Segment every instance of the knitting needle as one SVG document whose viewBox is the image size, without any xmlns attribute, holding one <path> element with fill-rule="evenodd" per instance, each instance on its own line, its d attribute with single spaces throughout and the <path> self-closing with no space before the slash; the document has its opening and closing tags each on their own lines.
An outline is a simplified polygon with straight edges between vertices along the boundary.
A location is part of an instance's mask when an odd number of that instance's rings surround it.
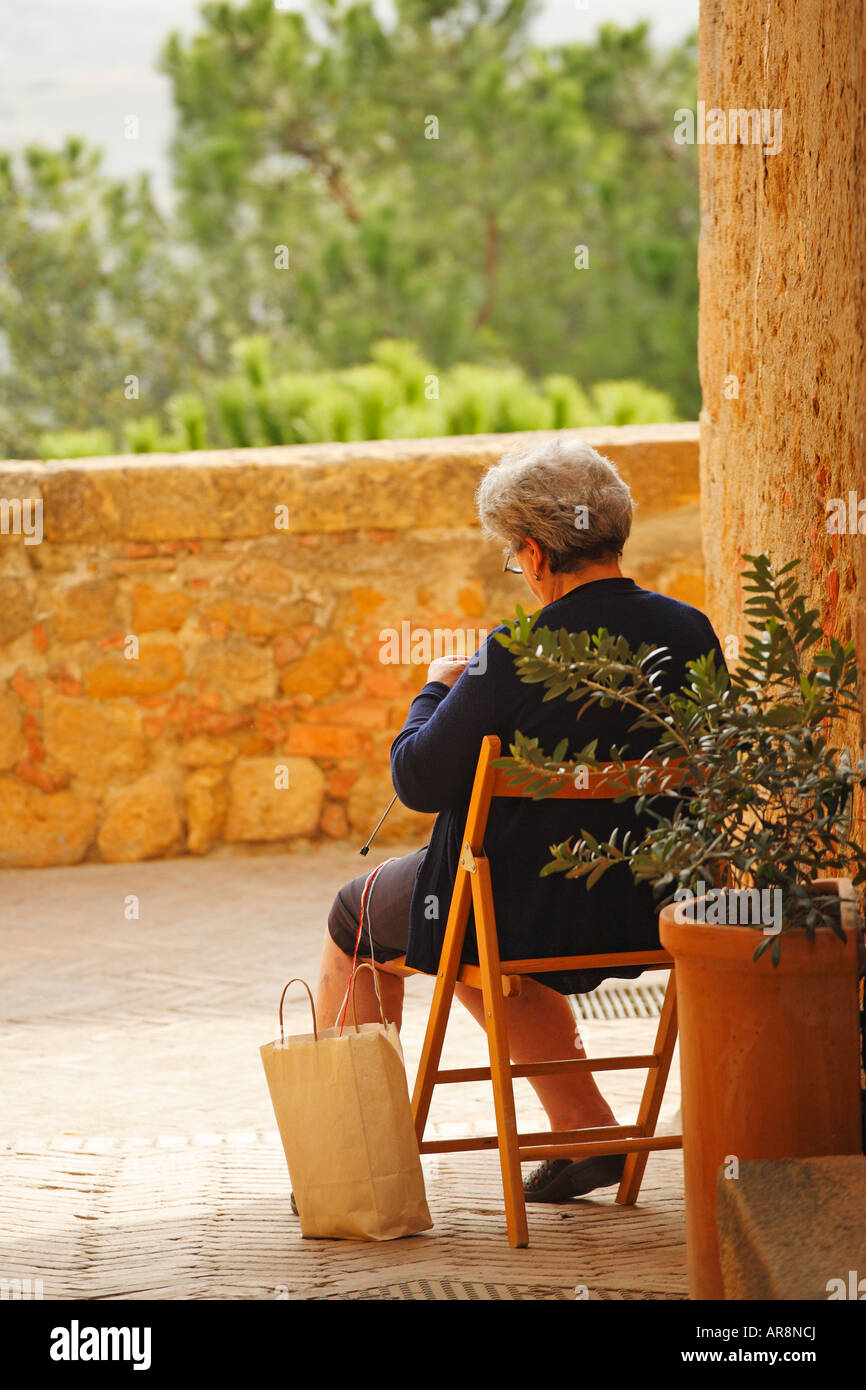
<svg viewBox="0 0 866 1390">
<path fill-rule="evenodd" d="M 366 855 L 373 840 L 378 831 L 394 804 L 399 797 L 395 794 L 364 846 L 362 846 L 359 852 L 362 856 Z"/>
</svg>

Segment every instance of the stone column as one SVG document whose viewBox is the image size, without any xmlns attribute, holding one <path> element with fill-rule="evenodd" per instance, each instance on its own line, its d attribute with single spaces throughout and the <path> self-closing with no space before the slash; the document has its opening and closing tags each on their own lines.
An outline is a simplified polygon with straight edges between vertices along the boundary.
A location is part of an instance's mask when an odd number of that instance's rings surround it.
<svg viewBox="0 0 866 1390">
<path fill-rule="evenodd" d="M 708 612 L 721 637 L 743 632 L 740 552 L 768 551 L 777 564 L 799 557 L 824 629 L 845 641 L 854 636 L 866 690 L 866 537 L 855 530 L 832 535 L 827 529 L 827 508 L 832 498 L 866 505 L 866 352 L 864 348 L 866 265 L 866 5 L 863 0 L 701 0 L 699 101 L 695 134 L 699 141 L 701 195 L 699 364 L 703 396 L 700 429 L 702 508 Z M 844 736 L 849 747 L 863 756 L 866 727 L 866 698 Z M 754 114 L 764 111 L 764 122 L 754 143 Z"/>
<path fill-rule="evenodd" d="M 701 6 L 699 95 L 706 108 L 706 122 L 699 121 L 701 192 L 699 363 L 703 396 L 701 419 L 702 509 L 709 613 L 720 634 L 742 633 L 741 552 L 767 550 L 778 563 L 799 557 L 824 629 L 844 640 L 855 634 L 866 666 L 866 568 L 863 536 L 827 533 L 827 504 L 833 498 L 866 500 L 864 302 L 866 255 L 866 196 L 864 192 L 864 0 L 771 0 L 761 3 L 704 0 Z M 763 130 L 753 115 L 765 111 Z"/>
</svg>

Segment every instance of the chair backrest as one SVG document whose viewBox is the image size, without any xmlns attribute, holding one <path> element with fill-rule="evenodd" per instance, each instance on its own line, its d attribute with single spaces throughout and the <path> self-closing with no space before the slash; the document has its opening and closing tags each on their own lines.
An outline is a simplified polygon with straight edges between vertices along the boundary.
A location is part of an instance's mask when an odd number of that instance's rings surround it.
<svg viewBox="0 0 866 1390">
<path fill-rule="evenodd" d="M 578 784 L 572 774 L 562 776 L 562 786 L 546 799 L 612 799 L 624 792 L 635 796 L 657 792 L 661 793 L 680 784 L 686 775 L 679 760 L 672 760 L 665 764 L 655 764 L 645 758 L 637 760 L 624 760 L 622 767 L 614 763 L 599 764 L 596 768 L 586 767 Z M 494 770 L 492 797 L 531 797 L 532 793 L 514 785 L 504 770 Z M 488 751 L 487 762 L 500 758 L 501 742 L 497 736 L 489 735 L 484 738 L 479 759 L 479 769 L 486 747 Z M 633 786 L 626 772 L 640 769 L 640 780 Z"/>
<path fill-rule="evenodd" d="M 665 765 L 654 766 L 645 760 L 624 760 L 622 767 L 612 763 L 601 764 L 595 768 L 586 768 L 578 784 L 571 773 L 562 777 L 563 786 L 544 799 L 612 799 L 624 792 L 636 797 L 643 794 L 661 793 L 680 784 L 685 774 L 680 767 L 672 762 Z M 510 782 L 504 770 L 494 770 L 493 797 L 532 797 L 530 793 Z M 628 770 L 642 770 L 639 781 L 633 786 L 627 774 Z M 500 756 L 497 751 L 490 758 Z M 498 745 L 499 740 L 489 736 Z"/>
<path fill-rule="evenodd" d="M 546 799 L 613 799 L 624 792 L 636 798 L 643 794 L 662 793 L 678 785 L 686 775 L 678 763 L 672 761 L 664 765 L 642 759 L 624 762 L 625 769 L 643 769 L 646 775 L 633 787 L 620 765 L 610 763 L 601 764 L 595 769 L 587 769 L 577 785 L 573 775 L 563 776 L 563 785 Z M 492 762 L 500 757 L 501 742 L 497 735 L 483 737 L 467 818 L 464 839 L 468 841 L 473 851 L 479 853 L 492 797 L 532 799 L 532 793 L 510 782 L 505 771 L 492 767 Z"/>
</svg>

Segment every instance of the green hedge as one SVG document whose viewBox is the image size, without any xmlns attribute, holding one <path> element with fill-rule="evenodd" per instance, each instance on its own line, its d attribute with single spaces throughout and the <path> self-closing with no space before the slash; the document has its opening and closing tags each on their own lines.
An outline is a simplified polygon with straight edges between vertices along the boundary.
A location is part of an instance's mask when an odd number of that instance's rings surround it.
<svg viewBox="0 0 866 1390">
<path fill-rule="evenodd" d="M 54 431 L 40 436 L 42 458 L 80 457 L 125 452 L 140 453 L 321 442 L 390 439 L 666 422 L 678 418 L 671 396 L 635 380 L 597 382 L 585 391 L 569 375 L 553 375 L 536 384 L 514 365 L 459 364 L 440 374 L 422 356 L 414 343 L 391 338 L 374 344 L 371 362 L 337 370 L 279 371 L 272 362 L 269 341 L 261 334 L 239 340 L 233 347 L 236 372 L 215 382 L 206 394 L 183 392 L 169 400 L 165 420 L 147 414 L 129 422 L 119 440 L 106 430 Z"/>
</svg>

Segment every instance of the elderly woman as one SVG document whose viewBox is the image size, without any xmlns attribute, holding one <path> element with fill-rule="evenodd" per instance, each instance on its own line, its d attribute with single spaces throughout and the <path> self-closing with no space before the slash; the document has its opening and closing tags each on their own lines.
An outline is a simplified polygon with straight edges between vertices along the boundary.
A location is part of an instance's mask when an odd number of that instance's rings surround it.
<svg viewBox="0 0 866 1390">
<path fill-rule="evenodd" d="M 544 687 L 520 681 L 511 656 L 491 635 L 475 657 L 435 659 L 390 752 L 394 788 L 406 807 L 438 814 L 428 846 L 381 866 L 369 895 L 358 955 L 384 966 L 379 976 L 386 1014 L 400 1024 L 404 980 L 387 972 L 387 961 L 405 953 L 408 964 L 435 975 L 481 739 L 495 733 L 507 749 L 517 729 L 549 750 L 565 736 L 574 750 L 595 737 L 601 759 L 615 743 L 636 758 L 653 746 L 652 731 L 628 732 L 633 717 L 620 708 L 594 705 L 578 719 L 573 701 L 542 699 Z M 630 492 L 613 465 L 583 441 L 556 441 L 512 448 L 483 477 L 476 498 L 483 533 L 505 546 L 506 568 L 522 575 L 540 610 L 539 625 L 576 632 L 604 628 L 636 645 L 645 640 L 666 647 L 672 655 L 663 679 L 671 690 L 686 680 L 685 663 L 720 646 L 706 615 L 682 602 L 642 589 L 618 565 L 633 519 Z M 491 868 L 501 956 L 509 959 L 651 949 L 659 946 L 652 891 L 619 865 L 588 891 L 584 880 L 538 876 L 552 845 L 576 834 L 575 806 L 567 801 L 494 800 L 484 841 Z M 609 974 L 635 978 L 638 968 L 528 976 L 520 995 L 506 1001 L 510 1052 L 515 1064 L 583 1055 L 568 994 L 592 990 Z M 347 988 L 366 875 L 342 887 L 330 913 L 319 982 L 317 1008 L 324 1022 L 334 1022 Z M 590 1073 L 538 1078 L 532 1082 L 554 1130 L 613 1125 L 617 1121 Z M 559 1201 L 619 1182 L 625 1157 L 615 1154 L 573 1162 L 565 1158 L 543 1163 L 525 1182 L 527 1201 Z M 630 803 L 581 802 L 580 824 L 605 839 L 614 827 L 641 831 Z M 359 1021 L 379 1017 L 371 976 L 365 971 L 357 991 Z M 458 985 L 458 998 L 481 1024 L 481 1000 L 477 991 Z M 472 918 L 463 959 L 477 963 Z"/>
</svg>

